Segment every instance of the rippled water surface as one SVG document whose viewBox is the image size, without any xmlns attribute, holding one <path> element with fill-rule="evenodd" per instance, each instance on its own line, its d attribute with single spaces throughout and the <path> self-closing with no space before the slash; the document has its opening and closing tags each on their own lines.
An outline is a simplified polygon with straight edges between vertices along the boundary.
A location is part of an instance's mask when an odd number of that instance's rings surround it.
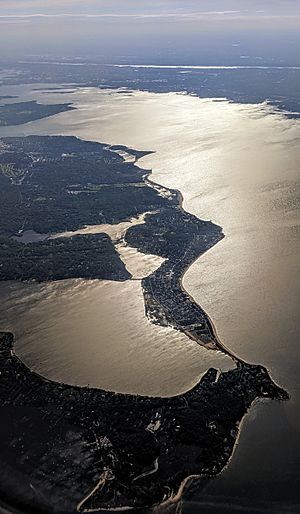
<svg viewBox="0 0 300 514">
<path fill-rule="evenodd" d="M 2 305 L 0 323 L 1 327 L 15 332 L 17 353 L 30 368 L 48 378 L 70 384 L 88 385 L 121 392 L 168 396 L 178 394 L 189 389 L 196 384 L 203 373 L 212 365 L 226 370 L 233 367 L 233 361 L 220 353 L 210 352 L 192 342 L 183 334 L 168 328 L 163 328 L 152 324 L 145 318 L 141 283 L 137 280 L 124 283 L 105 281 L 66 280 L 47 284 L 30 284 L 24 285 L 11 282 L 1 286 Z"/>
<path fill-rule="evenodd" d="M 153 179 L 165 186 L 179 188 L 183 195 L 185 209 L 204 219 L 210 219 L 223 227 L 226 238 L 195 263 L 186 274 L 183 284 L 211 316 L 225 345 L 247 361 L 266 365 L 277 382 L 291 393 L 292 401 L 283 404 L 263 403 L 253 408 L 244 423 L 238 447 L 227 470 L 200 495 L 199 502 L 214 500 L 214 510 L 229 501 L 241 507 L 240 497 L 258 505 L 259 511 L 269 510 L 273 500 L 272 512 L 298 512 L 300 447 L 299 308 L 300 291 L 299 276 L 299 215 L 300 123 L 273 112 L 267 105 L 241 105 L 174 94 L 126 93 L 88 89 L 78 90 L 69 95 L 30 93 L 29 88 L 26 99 L 38 98 L 43 102 L 73 101 L 78 109 L 20 127 L 3 129 L 0 134 L 69 134 L 113 144 L 122 144 L 136 149 L 156 151 L 141 160 L 139 165 L 153 169 Z M 194 367 L 186 365 L 185 385 L 195 380 Z M 166 371 L 177 356 L 167 351 L 163 356 Z M 188 360 L 191 347 L 188 343 L 180 358 Z M 39 359 L 39 349 L 35 346 L 34 355 Z M 21 338 L 16 350 L 22 351 Z M 190 513 L 196 507 L 186 505 Z"/>
</svg>

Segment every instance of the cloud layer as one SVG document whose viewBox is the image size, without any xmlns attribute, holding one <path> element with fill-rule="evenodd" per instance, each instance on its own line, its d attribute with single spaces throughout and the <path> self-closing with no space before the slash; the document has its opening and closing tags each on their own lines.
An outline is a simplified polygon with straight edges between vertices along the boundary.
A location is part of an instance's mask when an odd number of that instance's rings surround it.
<svg viewBox="0 0 300 514">
<path fill-rule="evenodd" d="M 224 17 L 232 15 L 249 16 L 287 16 L 300 15 L 300 0 L 200 0 L 150 0 L 84 0 L 30 0 L 0 0 L 0 12 L 2 16 L 38 15 L 67 15 L 71 16 L 78 15 L 87 15 L 101 17 L 119 17 L 148 18 L 155 17 L 168 18 L 173 17 L 181 18 L 207 16 L 215 16 Z"/>
</svg>

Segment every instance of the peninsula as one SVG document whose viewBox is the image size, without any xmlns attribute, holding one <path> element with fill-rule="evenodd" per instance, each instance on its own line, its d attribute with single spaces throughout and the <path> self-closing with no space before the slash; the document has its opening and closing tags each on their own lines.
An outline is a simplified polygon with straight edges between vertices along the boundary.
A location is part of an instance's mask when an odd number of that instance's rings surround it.
<svg viewBox="0 0 300 514">
<path fill-rule="evenodd" d="M 151 171 L 138 168 L 135 161 L 145 153 L 122 147 L 112 147 L 71 137 L 30 136 L 18 138 L 3 138 L 0 143 L 0 279 L 47 281 L 73 277 L 124 280 L 131 279 L 114 246 L 115 242 L 99 229 L 99 235 L 67 236 L 62 235 L 90 225 L 117 224 L 145 213 L 144 223 L 130 226 L 125 233 L 124 242 L 144 253 L 150 253 L 164 258 L 163 264 L 142 281 L 146 315 L 154 323 L 180 330 L 209 351 L 219 350 L 230 356 L 236 365 L 234 369 L 224 372 L 211 368 L 193 389 L 179 396 L 168 398 L 154 398 L 115 393 L 97 389 L 75 387 L 49 381 L 29 370 L 15 355 L 13 334 L 5 333 L 0 334 L 0 412 L 7 422 L 1 426 L 0 448 L 1 463 L 0 498 L 26 512 L 49 513 L 98 512 L 102 510 L 133 510 L 143 512 L 155 506 L 177 502 L 183 484 L 191 477 L 198 477 L 201 483 L 219 473 L 229 460 L 235 444 L 241 420 L 255 400 L 265 398 L 281 400 L 288 399 L 288 394 L 274 383 L 264 367 L 245 363 L 228 351 L 219 340 L 207 315 L 182 287 L 182 278 L 185 271 L 197 258 L 223 238 L 222 229 L 210 222 L 200 220 L 183 210 L 180 192 L 154 184 L 150 178 Z M 20 239 L 28 231 L 43 239 L 25 243 Z M 59 231 L 60 239 L 50 239 Z M 122 157 L 124 153 L 133 157 L 129 160 Z"/>
</svg>

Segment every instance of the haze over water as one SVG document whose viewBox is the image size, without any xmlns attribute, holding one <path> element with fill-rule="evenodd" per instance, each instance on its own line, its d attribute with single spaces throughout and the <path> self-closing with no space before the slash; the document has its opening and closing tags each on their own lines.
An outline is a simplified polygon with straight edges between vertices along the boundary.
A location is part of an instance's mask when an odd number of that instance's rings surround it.
<svg viewBox="0 0 300 514">
<path fill-rule="evenodd" d="M 227 470 L 209 486 L 205 494 L 214 494 L 222 502 L 222 496 L 232 496 L 237 504 L 239 496 L 250 497 L 254 495 L 261 505 L 270 498 L 285 505 L 297 500 L 299 471 L 297 467 L 300 450 L 300 425 L 299 332 L 298 309 L 300 297 L 299 270 L 299 213 L 300 123 L 273 112 L 267 105 L 242 105 L 175 94 L 156 94 L 139 92 L 123 94 L 84 88 L 69 95 L 30 93 L 24 98 L 36 98 L 44 102 L 73 101 L 78 109 L 20 127 L 1 129 L 0 135 L 49 134 L 66 134 L 113 144 L 122 144 L 136 149 L 156 151 L 141 160 L 139 165 L 153 170 L 152 179 L 168 187 L 178 188 L 184 196 L 184 208 L 203 219 L 210 219 L 223 227 L 226 238 L 195 263 L 185 275 L 184 285 L 211 317 L 224 344 L 246 361 L 263 364 L 269 369 L 274 380 L 291 393 L 292 401 L 283 404 L 265 403 L 252 408 L 241 433 L 240 444 Z M 248 486 L 255 476 L 255 487 Z M 10 94 L 14 94 L 14 88 L 10 88 Z"/>
</svg>

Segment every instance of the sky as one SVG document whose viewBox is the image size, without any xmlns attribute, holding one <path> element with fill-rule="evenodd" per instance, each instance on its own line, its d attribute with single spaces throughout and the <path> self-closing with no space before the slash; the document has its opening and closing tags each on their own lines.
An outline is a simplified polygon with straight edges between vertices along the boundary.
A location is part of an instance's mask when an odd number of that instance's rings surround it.
<svg viewBox="0 0 300 514">
<path fill-rule="evenodd" d="M 300 64 L 300 0 L 135 0 L 0 0 L 0 58 L 11 57 L 25 58 L 43 56 L 67 58 L 79 57 L 83 59 L 100 61 L 166 64 L 256 64 L 261 61 L 266 64 Z"/>
</svg>

